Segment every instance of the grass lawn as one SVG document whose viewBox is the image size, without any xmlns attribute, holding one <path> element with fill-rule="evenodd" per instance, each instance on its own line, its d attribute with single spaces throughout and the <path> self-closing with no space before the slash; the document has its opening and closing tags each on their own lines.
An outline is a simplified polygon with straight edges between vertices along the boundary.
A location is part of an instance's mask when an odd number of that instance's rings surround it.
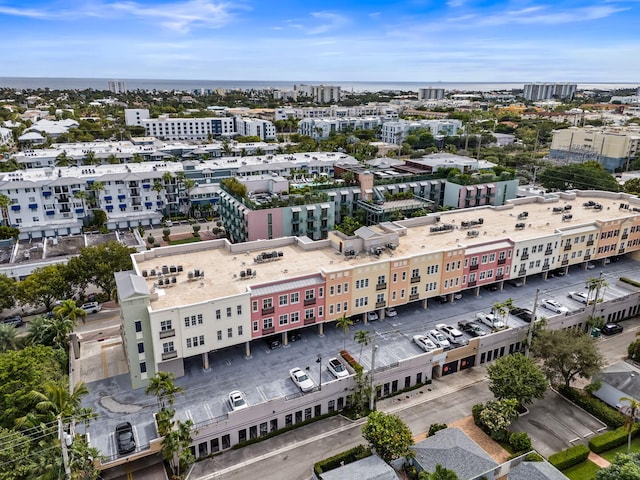
<svg viewBox="0 0 640 480">
<path fill-rule="evenodd" d="M 589 460 L 587 460 L 581 463 L 563 471 L 562 473 L 572 480 L 590 480 L 594 479 L 596 472 L 601 469 L 594 463 Z"/>
<path fill-rule="evenodd" d="M 625 444 L 620 446 L 616 448 L 600 454 L 604 458 L 608 460 L 609 462 L 613 462 L 617 453 L 627 453 L 627 444 L 625 441 Z M 636 436 L 636 437 L 632 439 L 631 446 L 631 452 L 636 452 L 640 451 L 640 436 Z"/>
<path fill-rule="evenodd" d="M 167 243 L 170 245 L 176 245 L 192 243 L 201 241 L 202 240 L 198 237 L 193 237 L 189 238 L 175 240 L 172 240 Z"/>
</svg>

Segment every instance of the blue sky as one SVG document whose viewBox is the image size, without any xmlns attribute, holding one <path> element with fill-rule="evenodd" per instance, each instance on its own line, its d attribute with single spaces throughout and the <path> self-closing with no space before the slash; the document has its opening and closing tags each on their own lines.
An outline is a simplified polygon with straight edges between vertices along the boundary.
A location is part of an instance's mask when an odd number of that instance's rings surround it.
<svg viewBox="0 0 640 480">
<path fill-rule="evenodd" d="M 4 46 L 0 60 L 0 76 L 96 77 L 172 79 L 374 81 L 468 81 L 472 82 L 525 81 L 640 82 L 640 0 L 520 0 L 504 1 L 478 0 L 326 1 L 304 0 L 175 0 L 171 1 L 123 0 L 0 0 L 0 28 Z"/>
</svg>

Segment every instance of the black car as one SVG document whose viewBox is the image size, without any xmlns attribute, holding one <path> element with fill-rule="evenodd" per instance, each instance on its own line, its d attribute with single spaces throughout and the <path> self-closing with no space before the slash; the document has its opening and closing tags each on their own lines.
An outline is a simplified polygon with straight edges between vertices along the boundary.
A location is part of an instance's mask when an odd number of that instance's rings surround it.
<svg viewBox="0 0 640 480">
<path fill-rule="evenodd" d="M 130 422 L 123 422 L 125 423 L 118 424 L 116 428 L 115 435 L 118 451 L 119 454 L 121 455 L 130 453 L 134 451 L 136 447 L 132 426 Z"/>
<path fill-rule="evenodd" d="M 512 315 L 528 323 L 532 322 L 533 315 L 532 311 L 528 309 L 517 307 L 515 307 L 510 311 L 511 315 Z"/>
<path fill-rule="evenodd" d="M 293 331 L 289 333 L 289 341 L 294 342 L 298 341 L 302 339 L 302 336 L 300 332 L 296 331 Z"/>
<path fill-rule="evenodd" d="M 621 325 L 614 323 L 608 323 L 601 330 L 604 335 L 612 335 L 616 334 L 621 333 L 623 332 L 623 328 Z"/>
<path fill-rule="evenodd" d="M 278 335 L 273 337 L 268 337 L 264 340 L 268 343 L 267 344 L 271 350 L 281 347 L 281 343 Z"/>
<path fill-rule="evenodd" d="M 3 323 L 8 325 L 12 325 L 17 328 L 23 325 L 25 323 L 24 322 L 21 316 L 17 315 L 16 316 L 8 317 L 3 320 Z"/>
</svg>

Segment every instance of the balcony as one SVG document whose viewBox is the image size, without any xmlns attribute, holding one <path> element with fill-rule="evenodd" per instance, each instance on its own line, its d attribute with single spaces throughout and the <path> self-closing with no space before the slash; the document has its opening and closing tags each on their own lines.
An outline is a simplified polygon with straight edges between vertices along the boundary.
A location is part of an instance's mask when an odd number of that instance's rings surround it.
<svg viewBox="0 0 640 480">
<path fill-rule="evenodd" d="M 175 336 L 175 329 L 171 329 L 167 330 L 163 330 L 159 332 L 159 338 L 162 339 L 171 337 Z"/>
<path fill-rule="evenodd" d="M 415 294 L 413 294 L 409 295 L 409 300 L 411 301 L 415 301 L 419 299 L 419 294 L 417 293 Z"/>
<path fill-rule="evenodd" d="M 275 333 L 275 326 L 271 326 L 273 327 L 264 328 L 262 329 L 262 333 L 263 335 L 267 335 Z"/>
<path fill-rule="evenodd" d="M 293 218 L 291 221 L 292 224 L 296 225 L 300 223 L 300 219 L 298 218 Z"/>
<path fill-rule="evenodd" d="M 562 260 L 561 263 L 562 266 L 565 266 L 569 264 L 569 260 Z"/>
<path fill-rule="evenodd" d="M 500 275 L 496 275 L 495 279 L 499 281 L 504 279 L 504 275 L 502 274 Z"/>
<path fill-rule="evenodd" d="M 521 277 L 524 276 L 526 276 L 527 272 L 525 271 L 527 270 L 521 269 L 518 273 L 517 275 Z"/>
<path fill-rule="evenodd" d="M 593 246 L 594 244 L 594 240 L 588 240 L 586 244 L 588 246 Z"/>
<path fill-rule="evenodd" d="M 587 261 L 591 259 L 591 255 L 585 255 L 584 257 L 584 261 Z"/>
<path fill-rule="evenodd" d="M 177 351 L 173 350 L 171 351 L 162 353 L 162 360 L 164 361 L 172 359 L 177 357 Z"/>
<path fill-rule="evenodd" d="M 497 262 L 498 265 L 502 265 L 506 263 L 506 258 L 499 258 Z"/>
<path fill-rule="evenodd" d="M 316 305 L 316 298 L 306 298 L 304 301 L 304 306 Z"/>
<path fill-rule="evenodd" d="M 262 309 L 262 315 L 266 315 L 273 314 L 275 309 L 275 307 L 273 306 L 269 307 L 267 307 Z"/>
<path fill-rule="evenodd" d="M 307 215 L 307 222 L 312 222 L 318 219 L 318 217 L 314 215 Z"/>
<path fill-rule="evenodd" d="M 618 252 L 618 254 L 624 254 L 625 252 L 625 248 L 623 247 L 621 247 Z"/>
<path fill-rule="evenodd" d="M 528 260 L 529 259 L 529 255 L 527 254 L 522 254 L 520 258 L 524 261 L 524 260 Z"/>
<path fill-rule="evenodd" d="M 387 284 L 386 282 L 384 283 L 378 283 L 376 286 L 376 290 L 378 291 L 383 290 L 387 288 Z"/>
<path fill-rule="evenodd" d="M 307 325 L 314 324 L 316 320 L 316 318 L 314 315 L 313 317 L 309 317 L 304 319 L 304 325 Z"/>
<path fill-rule="evenodd" d="M 571 250 L 572 246 L 571 244 L 567 244 L 566 246 L 565 244 L 564 251 L 568 251 Z"/>
<path fill-rule="evenodd" d="M 380 308 L 384 308 L 386 305 L 386 301 L 379 301 L 381 302 L 376 302 L 375 307 L 375 308 L 379 309 Z"/>
<path fill-rule="evenodd" d="M 479 264 L 473 264 L 470 266 L 470 270 L 473 271 L 478 270 L 479 266 Z"/>
<path fill-rule="evenodd" d="M 553 254 L 553 250 L 551 249 L 547 249 L 544 254 L 544 255 L 549 256 L 547 255 L 551 255 Z"/>
<path fill-rule="evenodd" d="M 543 272 L 544 271 L 549 270 L 550 266 L 550 265 L 545 263 L 542 267 Z"/>
<path fill-rule="evenodd" d="M 418 283 L 421 281 L 421 277 L 419 276 L 414 276 L 416 277 L 411 277 L 410 282 L 411 284 Z"/>
<path fill-rule="evenodd" d="M 471 282 L 468 282 L 467 286 L 470 287 L 475 287 L 477 283 L 477 281 L 472 281 L 474 282 L 469 281 Z"/>
<path fill-rule="evenodd" d="M 623 234 L 621 237 L 622 240 L 624 240 L 628 239 L 628 234 Z"/>
</svg>

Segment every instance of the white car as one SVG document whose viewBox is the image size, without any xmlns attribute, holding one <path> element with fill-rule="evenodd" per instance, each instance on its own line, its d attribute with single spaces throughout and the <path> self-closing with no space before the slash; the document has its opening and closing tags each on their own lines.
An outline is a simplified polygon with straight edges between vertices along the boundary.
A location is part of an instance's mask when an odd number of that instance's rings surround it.
<svg viewBox="0 0 640 480">
<path fill-rule="evenodd" d="M 385 310 L 385 315 L 388 317 L 393 317 L 397 316 L 397 312 L 395 308 L 393 307 L 387 307 Z"/>
<path fill-rule="evenodd" d="M 586 293 L 582 292 L 569 292 L 567 296 L 573 300 L 577 301 L 586 305 L 588 302 L 588 296 Z"/>
<path fill-rule="evenodd" d="M 495 314 L 491 313 L 478 312 L 476 315 L 476 319 L 482 323 L 493 328 L 494 329 L 498 330 L 506 328 L 506 325 L 500 320 L 496 318 Z"/>
<path fill-rule="evenodd" d="M 554 300 L 550 299 L 543 299 L 541 302 L 541 306 L 555 313 L 565 315 L 569 312 L 568 308 L 562 305 L 558 302 Z"/>
<path fill-rule="evenodd" d="M 314 390 L 315 384 L 308 375 L 299 368 L 295 367 L 289 371 L 290 376 L 294 383 L 299 387 L 302 392 L 308 392 Z"/>
<path fill-rule="evenodd" d="M 345 366 L 336 358 L 330 358 L 327 367 L 328 371 L 336 378 L 341 378 L 348 377 L 349 373 Z"/>
<path fill-rule="evenodd" d="M 243 409 L 249 407 L 241 391 L 233 391 L 229 393 L 229 402 L 232 410 L 235 411 Z"/>
<path fill-rule="evenodd" d="M 80 307 L 80 308 L 86 312 L 87 314 L 92 313 L 96 313 L 100 311 L 101 309 L 101 305 L 97 302 L 89 302 L 84 304 Z"/>
<path fill-rule="evenodd" d="M 450 348 L 450 343 L 442 333 L 436 329 L 432 329 L 426 334 L 436 345 L 445 349 Z"/>
<path fill-rule="evenodd" d="M 436 328 L 446 336 L 450 343 L 460 345 L 464 345 L 468 343 L 461 331 L 450 325 L 444 324 L 437 324 Z"/>
<path fill-rule="evenodd" d="M 436 344 L 432 340 L 422 335 L 416 335 L 412 337 L 412 341 L 418 345 L 421 349 L 428 353 L 438 348 Z"/>
<path fill-rule="evenodd" d="M 375 312 L 368 312 L 367 315 L 367 320 L 370 321 L 375 321 L 379 319 L 378 314 Z"/>
</svg>

